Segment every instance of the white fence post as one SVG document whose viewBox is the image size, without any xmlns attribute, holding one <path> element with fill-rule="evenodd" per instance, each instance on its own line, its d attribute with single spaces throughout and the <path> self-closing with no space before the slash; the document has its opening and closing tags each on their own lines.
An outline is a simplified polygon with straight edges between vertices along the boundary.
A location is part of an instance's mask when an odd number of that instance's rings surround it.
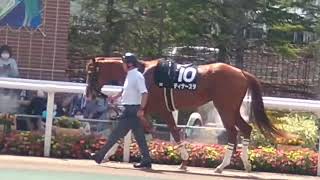
<svg viewBox="0 0 320 180">
<path fill-rule="evenodd" d="M 131 134 L 131 129 L 124 138 L 124 146 L 123 157 L 123 161 L 125 162 L 129 162 L 130 158 L 130 153 L 131 137 L 132 137 Z"/>
<path fill-rule="evenodd" d="M 53 92 L 48 92 L 47 109 L 46 125 L 45 132 L 44 149 L 44 156 L 48 157 L 50 156 L 51 140 L 52 131 L 53 115 L 54 97 L 55 93 Z"/>
</svg>

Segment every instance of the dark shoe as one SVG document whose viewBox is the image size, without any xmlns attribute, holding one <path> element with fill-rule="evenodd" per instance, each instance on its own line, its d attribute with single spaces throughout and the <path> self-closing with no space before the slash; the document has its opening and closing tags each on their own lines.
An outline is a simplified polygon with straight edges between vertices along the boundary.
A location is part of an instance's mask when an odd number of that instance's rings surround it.
<svg viewBox="0 0 320 180">
<path fill-rule="evenodd" d="M 90 158 L 94 160 L 97 164 L 101 164 L 102 160 L 98 158 L 97 154 L 93 153 L 91 153 L 90 156 Z"/>
<path fill-rule="evenodd" d="M 138 163 L 134 164 L 134 168 L 142 168 L 151 169 L 152 167 L 152 166 L 151 162 L 147 163 L 148 162 L 140 162 L 142 163 Z"/>
</svg>

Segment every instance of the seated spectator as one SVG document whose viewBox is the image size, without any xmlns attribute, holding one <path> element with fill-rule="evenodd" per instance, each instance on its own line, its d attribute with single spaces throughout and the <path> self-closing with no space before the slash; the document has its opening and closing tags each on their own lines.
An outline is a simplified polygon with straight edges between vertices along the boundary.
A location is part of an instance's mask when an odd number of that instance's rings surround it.
<svg viewBox="0 0 320 180">
<path fill-rule="evenodd" d="M 16 61 L 12 56 L 12 52 L 10 47 L 8 45 L 4 45 L 0 47 L 0 77 L 18 77 L 19 75 L 18 69 Z"/>
<path fill-rule="evenodd" d="M 79 115 L 80 112 L 82 112 L 84 105 L 85 98 L 83 94 L 72 94 L 74 95 L 69 95 L 65 98 L 64 99 L 62 103 L 62 107 L 64 112 L 69 116 L 74 117 L 77 115 Z M 77 78 L 72 80 L 71 81 L 71 82 L 78 83 L 85 83 L 85 79 L 81 78 Z"/>
<path fill-rule="evenodd" d="M 45 97 L 45 93 L 42 91 L 37 91 L 37 95 L 31 99 L 31 101 L 27 109 L 26 113 L 32 115 L 42 115 L 42 113 L 45 109 L 46 111 L 47 102 L 47 98 Z"/>
<path fill-rule="evenodd" d="M 83 110 L 79 110 L 78 112 L 77 110 L 74 116 L 74 118 L 79 119 L 83 119 L 84 118 L 83 114 Z"/>
<path fill-rule="evenodd" d="M 61 102 L 59 101 L 57 101 L 56 104 L 57 108 L 56 106 L 56 117 L 67 116 L 69 115 L 64 111 L 64 110 Z"/>
<path fill-rule="evenodd" d="M 36 115 L 41 117 L 42 116 L 42 112 L 46 109 L 47 104 L 47 100 L 43 91 L 37 91 L 37 92 L 36 96 L 32 97 L 31 99 L 26 108 L 25 113 L 29 115 Z M 27 123 L 30 129 L 33 130 L 40 130 L 43 128 L 41 124 L 41 119 L 37 118 L 30 118 L 30 119 Z"/>
<path fill-rule="evenodd" d="M 29 90 L 20 90 L 20 92 L 18 96 L 19 100 L 19 106 L 18 113 L 21 114 L 26 114 L 27 112 L 28 107 L 30 104 L 33 94 L 34 94 L 33 91 Z"/>
<path fill-rule="evenodd" d="M 106 99 L 104 98 L 103 98 L 92 96 L 88 97 L 87 97 L 83 111 L 83 117 L 87 119 L 93 119 L 106 120 L 107 118 L 108 104 Z M 92 123 L 95 124 L 96 124 L 96 129 L 99 133 L 107 128 L 107 124 L 103 122 Z"/>
<path fill-rule="evenodd" d="M 47 114 L 47 110 L 45 109 L 42 113 L 42 118 L 43 122 L 46 122 Z M 53 118 L 56 117 L 57 117 L 57 106 L 58 105 L 54 104 L 53 111 Z"/>
<path fill-rule="evenodd" d="M 81 111 L 83 108 L 83 104 L 84 98 L 82 94 L 76 94 L 78 95 L 73 95 L 65 98 L 63 102 L 62 101 L 62 106 L 67 115 L 73 117 L 75 116 L 77 112 Z"/>
<path fill-rule="evenodd" d="M 108 108 L 108 104 L 106 100 L 106 99 L 93 96 L 86 98 L 86 103 L 84 107 L 84 114 L 83 112 L 84 118 L 94 119 L 98 119 L 105 120 L 106 118 L 106 113 Z"/>
</svg>

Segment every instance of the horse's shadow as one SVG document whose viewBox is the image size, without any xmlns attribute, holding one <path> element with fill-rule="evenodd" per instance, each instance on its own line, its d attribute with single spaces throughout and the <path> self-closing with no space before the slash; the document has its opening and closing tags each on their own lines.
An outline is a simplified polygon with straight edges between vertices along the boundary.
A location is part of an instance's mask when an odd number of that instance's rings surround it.
<svg viewBox="0 0 320 180">
<path fill-rule="evenodd" d="M 179 170 L 173 170 L 155 169 L 136 169 L 128 167 L 119 167 L 104 165 L 103 165 L 100 167 L 115 169 L 121 170 L 126 169 L 126 170 L 143 171 L 149 173 L 161 174 L 166 173 L 175 173 L 188 175 L 188 174 L 192 175 L 205 176 L 211 176 L 225 178 L 245 179 L 260 180 L 268 179 L 269 180 L 288 180 L 286 179 L 281 179 L 273 178 L 267 177 L 269 178 L 263 178 L 257 175 L 251 174 L 240 176 L 241 175 L 223 174 L 213 173 L 199 172 L 195 172 Z"/>
</svg>

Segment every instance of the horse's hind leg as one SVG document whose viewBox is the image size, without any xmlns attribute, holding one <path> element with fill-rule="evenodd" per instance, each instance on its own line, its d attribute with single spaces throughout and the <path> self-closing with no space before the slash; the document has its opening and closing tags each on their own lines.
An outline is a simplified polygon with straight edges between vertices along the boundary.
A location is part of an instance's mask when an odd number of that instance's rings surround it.
<svg viewBox="0 0 320 180">
<path fill-rule="evenodd" d="M 217 173 L 221 173 L 225 167 L 229 165 L 230 163 L 233 152 L 233 150 L 236 144 L 237 131 L 235 127 L 228 127 L 230 128 L 225 128 L 227 129 L 228 141 L 227 147 L 224 156 L 224 158 L 221 164 L 216 168 L 214 172 Z"/>
<path fill-rule="evenodd" d="M 249 161 L 248 150 L 249 143 L 250 141 L 250 137 L 252 129 L 252 127 L 242 118 L 240 114 L 239 115 L 238 121 L 236 121 L 236 125 L 239 129 L 241 132 L 243 136 L 242 143 L 242 151 L 241 158 L 243 162 L 245 170 L 248 172 L 252 171 L 251 170 L 251 165 Z"/>
<path fill-rule="evenodd" d="M 217 173 L 221 173 L 225 167 L 229 165 L 230 163 L 233 152 L 233 150 L 236 144 L 237 138 L 237 130 L 235 124 L 235 112 L 229 105 L 229 108 L 226 108 L 226 106 L 221 106 L 218 103 L 215 105 L 220 115 L 222 121 L 227 133 L 228 139 L 228 143 L 227 148 L 224 155 L 224 158 L 221 164 L 216 168 L 214 172 Z"/>
</svg>

